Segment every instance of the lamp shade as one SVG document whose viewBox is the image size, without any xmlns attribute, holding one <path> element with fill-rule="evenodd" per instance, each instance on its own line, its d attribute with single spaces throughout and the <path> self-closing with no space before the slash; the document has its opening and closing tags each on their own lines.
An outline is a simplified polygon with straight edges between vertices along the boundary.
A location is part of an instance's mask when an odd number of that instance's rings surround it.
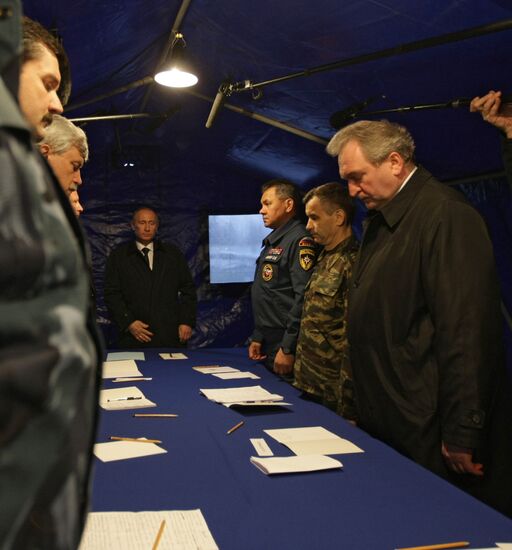
<svg viewBox="0 0 512 550">
<path fill-rule="evenodd" d="M 181 88 L 193 86 L 198 82 L 198 78 L 193 71 L 186 59 L 185 50 L 185 42 L 182 34 L 177 33 L 169 54 L 166 60 L 155 75 L 154 79 L 158 83 L 165 86 Z"/>
</svg>

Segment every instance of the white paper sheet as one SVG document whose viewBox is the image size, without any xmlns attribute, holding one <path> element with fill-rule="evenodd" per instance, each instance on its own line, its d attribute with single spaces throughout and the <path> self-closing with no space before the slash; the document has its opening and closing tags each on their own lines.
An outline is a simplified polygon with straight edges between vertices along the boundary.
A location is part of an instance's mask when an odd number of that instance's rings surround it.
<svg viewBox="0 0 512 550">
<path fill-rule="evenodd" d="M 283 396 L 277 394 L 273 394 L 258 385 L 256 386 L 229 388 L 215 389 L 200 389 L 200 392 L 209 399 L 216 402 L 225 404 L 230 403 L 244 404 L 242 403 L 274 402 L 283 401 Z"/>
<path fill-rule="evenodd" d="M 339 468 L 342 468 L 342 463 L 335 459 L 324 455 L 308 455 L 306 456 L 278 457 L 265 458 L 251 457 L 250 461 L 264 473 L 268 475 L 275 474 L 289 473 L 308 472 Z"/>
<path fill-rule="evenodd" d="M 94 445 L 94 453 L 101 461 L 106 462 L 136 458 L 160 454 L 167 453 L 166 450 L 153 443 L 142 443 L 127 441 L 111 441 L 113 442 L 98 443 Z"/>
<path fill-rule="evenodd" d="M 134 386 L 124 387 L 111 389 L 101 390 L 99 396 L 99 403 L 102 408 L 106 410 L 118 410 L 135 409 L 151 407 L 155 407 L 157 405 L 145 397 L 142 391 L 138 388 Z"/>
<path fill-rule="evenodd" d="M 111 352 L 107 354 L 106 362 L 107 361 L 132 360 L 139 360 L 143 361 L 145 358 L 144 352 L 134 352 L 124 351 L 122 352 Z"/>
<path fill-rule="evenodd" d="M 273 456 L 274 453 L 272 451 L 265 440 L 266 439 L 260 438 L 251 438 L 250 441 L 257 453 L 259 457 L 266 456 Z"/>
<path fill-rule="evenodd" d="M 159 354 L 162 359 L 169 360 L 176 360 L 185 359 L 189 358 L 184 354 L 182 353 L 161 353 Z"/>
<path fill-rule="evenodd" d="M 232 372 L 212 373 L 213 377 L 214 376 L 221 379 L 241 379 L 245 378 L 252 379 L 260 379 L 260 377 L 255 374 L 251 372 L 245 371 L 241 371 L 237 372 Z"/>
<path fill-rule="evenodd" d="M 204 374 L 225 373 L 235 373 L 240 372 L 239 370 L 229 366 L 213 365 L 208 366 L 198 366 L 192 367 L 194 371 L 200 372 Z"/>
<path fill-rule="evenodd" d="M 142 373 L 138 370 L 137 365 L 134 360 L 117 360 L 115 361 L 107 361 L 103 363 L 102 374 L 102 378 L 106 379 L 122 377 L 137 377 L 142 376 Z"/>
<path fill-rule="evenodd" d="M 364 451 L 351 442 L 338 436 L 322 427 L 319 426 L 315 427 L 295 428 L 264 430 L 264 432 L 286 446 L 297 455 L 322 454 L 320 455 L 338 454 L 359 453 Z"/>
<path fill-rule="evenodd" d="M 157 550 L 219 550 L 202 514 L 200 509 L 196 510 L 144 512 L 102 512 L 89 514 L 81 544 L 78 550 L 132 550 L 151 549 L 158 533 L 161 523 L 165 518 L 166 524 Z"/>
</svg>

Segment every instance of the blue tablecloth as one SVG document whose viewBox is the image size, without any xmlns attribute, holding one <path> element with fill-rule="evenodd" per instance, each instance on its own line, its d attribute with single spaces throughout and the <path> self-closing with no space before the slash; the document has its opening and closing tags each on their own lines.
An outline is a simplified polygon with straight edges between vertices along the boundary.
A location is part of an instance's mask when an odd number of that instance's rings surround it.
<svg viewBox="0 0 512 550">
<path fill-rule="evenodd" d="M 472 547 L 493 546 L 495 542 L 512 541 L 512 521 L 450 485 L 321 406 L 300 398 L 297 390 L 248 360 L 246 349 L 205 349 L 195 351 L 185 350 L 189 360 L 161 360 L 157 350 L 145 350 L 146 360 L 137 362 L 141 373 L 154 379 L 136 384 L 158 407 L 136 411 L 102 411 L 97 442 L 104 442 L 112 435 L 161 439 L 167 454 L 107 463 L 96 460 L 93 491 L 93 511 L 175 510 L 200 508 L 218 545 L 222 550 L 321 549 L 378 550 L 462 540 L 470 541 Z M 321 426 L 353 442 L 365 450 L 363 454 L 334 455 L 345 465 L 342 470 L 265 477 L 248 459 L 256 454 L 248 438 L 264 437 L 276 456 L 290 456 L 292 452 L 263 433 L 262 429 Z M 279 393 L 294 405 L 289 410 L 248 412 L 235 411 L 209 401 L 199 393 L 199 388 L 234 387 L 259 384 L 272 392 Z M 193 371 L 192 365 L 226 365 L 260 374 L 261 380 L 223 380 Z M 178 419 L 155 419 L 133 418 L 133 412 L 167 412 L 179 414 Z M 229 435 L 225 431 L 243 419 L 246 425 Z M 104 388 L 125 386 L 106 380 Z"/>
</svg>

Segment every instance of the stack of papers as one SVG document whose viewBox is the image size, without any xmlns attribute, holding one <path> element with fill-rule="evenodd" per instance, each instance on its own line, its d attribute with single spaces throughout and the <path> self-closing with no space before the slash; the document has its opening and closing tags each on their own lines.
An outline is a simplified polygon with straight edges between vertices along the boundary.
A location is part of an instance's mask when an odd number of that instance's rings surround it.
<svg viewBox="0 0 512 550">
<path fill-rule="evenodd" d="M 278 457 L 265 458 L 253 457 L 249 458 L 251 462 L 264 473 L 268 475 L 288 473 L 309 472 L 331 469 L 342 468 L 342 463 L 330 457 L 322 455 L 308 455 L 306 456 Z"/>
<path fill-rule="evenodd" d="M 145 357 L 144 352 L 135 352 L 123 351 L 121 352 L 111 352 L 107 354 L 106 362 L 107 361 L 133 360 L 145 361 Z"/>
<path fill-rule="evenodd" d="M 154 443 L 137 442 L 129 441 L 114 441 L 110 442 L 100 443 L 95 444 L 93 452 L 97 458 L 104 462 L 129 459 L 167 453 L 167 451 Z"/>
<path fill-rule="evenodd" d="M 323 455 L 338 454 L 359 453 L 364 451 L 351 442 L 338 436 L 322 427 L 313 427 L 282 429 L 276 429 L 264 430 L 264 432 L 286 446 L 297 455 Z"/>
<path fill-rule="evenodd" d="M 139 371 L 137 366 L 134 360 L 116 360 L 114 361 L 107 361 L 103 363 L 102 378 L 107 379 L 122 377 L 141 377 L 142 373 Z"/>
<path fill-rule="evenodd" d="M 207 366 L 195 366 L 191 368 L 196 371 L 205 374 L 231 373 L 238 372 L 238 369 L 233 368 L 229 366 L 213 365 L 209 365 Z"/>
<path fill-rule="evenodd" d="M 193 367 L 193 369 L 204 374 L 210 374 L 221 379 L 240 379 L 244 378 L 255 379 L 260 379 L 260 377 L 255 374 L 248 371 L 241 371 L 237 369 L 227 366 L 211 365 L 213 366 L 201 366 Z"/>
<path fill-rule="evenodd" d="M 103 390 L 100 391 L 99 399 L 99 403 L 102 408 L 106 410 L 117 410 L 134 409 L 150 407 L 154 407 L 157 405 L 145 397 L 141 390 L 134 386 L 127 387 Z"/>
<path fill-rule="evenodd" d="M 238 406 L 275 406 L 290 405 L 292 404 L 283 402 L 283 396 L 277 394 L 273 394 L 258 385 L 257 386 L 230 388 L 216 389 L 200 389 L 200 392 L 210 400 L 222 404 L 227 407 Z"/>
<path fill-rule="evenodd" d="M 157 548 L 166 549 L 219 550 L 200 509 L 183 511 L 131 512 L 101 512 L 89 514 L 79 550 L 136 550 L 153 548 L 163 520 L 166 522 Z"/>
<path fill-rule="evenodd" d="M 159 353 L 160 357 L 165 360 L 173 360 L 186 359 L 188 358 L 185 354 L 181 353 Z"/>
</svg>

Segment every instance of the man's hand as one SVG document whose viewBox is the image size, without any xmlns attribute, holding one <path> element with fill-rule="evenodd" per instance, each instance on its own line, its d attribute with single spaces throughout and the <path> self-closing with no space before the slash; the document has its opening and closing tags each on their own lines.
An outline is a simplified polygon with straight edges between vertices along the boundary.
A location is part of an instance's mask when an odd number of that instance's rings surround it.
<svg viewBox="0 0 512 550">
<path fill-rule="evenodd" d="M 502 104 L 500 91 L 491 91 L 483 97 L 476 97 L 471 101 L 470 108 L 470 112 L 480 112 L 483 119 L 503 131 L 509 139 L 512 139 L 512 104 Z"/>
<path fill-rule="evenodd" d="M 249 346 L 248 350 L 248 354 L 250 359 L 256 361 L 261 361 L 265 359 L 266 355 L 262 354 L 262 346 L 261 342 L 258 342 L 252 341 Z"/>
<path fill-rule="evenodd" d="M 293 369 L 295 357 L 294 354 L 285 354 L 280 347 L 275 357 L 273 369 L 276 374 L 283 375 L 289 374 L 293 372 Z"/>
<path fill-rule="evenodd" d="M 442 442 L 442 447 L 441 449 L 442 455 L 449 469 L 460 474 L 471 474 L 477 476 L 484 476 L 483 465 L 478 463 L 473 463 L 472 456 L 473 452 L 471 449 L 463 448 L 452 445 Z"/>
<path fill-rule="evenodd" d="M 189 327 L 191 326 L 185 324 L 181 324 L 178 328 L 180 342 L 184 343 L 188 341 L 191 337 L 192 333 L 192 327 Z"/>
<path fill-rule="evenodd" d="M 136 340 L 146 343 L 150 342 L 154 334 L 148 330 L 149 326 L 150 325 L 146 324 L 139 320 L 135 320 L 129 325 L 128 330 Z"/>
</svg>

